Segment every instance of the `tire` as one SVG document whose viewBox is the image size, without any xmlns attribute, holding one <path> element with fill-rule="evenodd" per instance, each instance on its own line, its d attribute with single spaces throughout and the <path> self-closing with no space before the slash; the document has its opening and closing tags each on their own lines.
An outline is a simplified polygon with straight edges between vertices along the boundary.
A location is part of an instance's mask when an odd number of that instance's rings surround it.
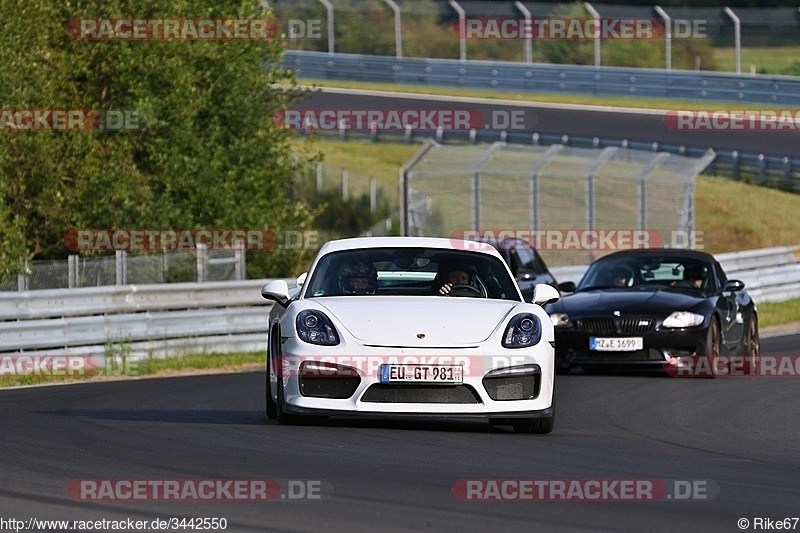
<svg viewBox="0 0 800 533">
<path fill-rule="evenodd" d="M 284 411 L 284 397 L 283 380 L 279 378 L 278 383 L 277 399 L 276 410 L 276 417 L 279 423 L 283 425 L 299 425 L 302 421 L 300 416 L 289 414 Z"/>
<path fill-rule="evenodd" d="M 747 341 L 747 362 L 745 368 L 745 372 L 750 375 L 755 375 L 758 371 L 758 366 L 760 362 L 760 341 L 758 323 L 758 317 L 753 313 L 749 323 Z"/>
<path fill-rule="evenodd" d="M 502 423 L 502 420 L 490 420 L 493 426 L 505 425 L 510 425 L 516 434 L 517 433 L 547 434 L 552 432 L 554 428 L 555 416 L 555 392 L 553 388 L 552 413 L 549 417 L 513 420 L 510 422 Z"/>
<path fill-rule="evenodd" d="M 552 398 L 552 414 L 547 417 L 535 419 L 534 424 L 530 432 L 534 434 L 548 434 L 553 432 L 556 413 L 556 408 L 555 387 L 553 387 Z"/>
<path fill-rule="evenodd" d="M 708 378 L 715 378 L 719 376 L 721 372 L 719 366 L 720 362 L 721 340 L 721 331 L 718 320 L 716 318 L 712 318 L 712 322 L 708 331 L 705 349 L 705 355 L 708 359 L 710 371 Z"/>
<path fill-rule="evenodd" d="M 277 405 L 273 399 L 272 399 L 270 387 L 270 357 L 268 353 L 267 357 L 266 368 L 266 406 L 265 410 L 266 416 L 270 419 L 277 419 Z"/>
</svg>

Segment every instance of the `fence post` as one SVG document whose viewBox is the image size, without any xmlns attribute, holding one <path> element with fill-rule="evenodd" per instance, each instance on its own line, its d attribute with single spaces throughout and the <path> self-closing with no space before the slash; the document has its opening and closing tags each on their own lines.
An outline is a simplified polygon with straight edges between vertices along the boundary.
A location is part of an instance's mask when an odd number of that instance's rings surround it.
<svg viewBox="0 0 800 533">
<path fill-rule="evenodd" d="M 239 240 L 235 242 L 234 253 L 235 258 L 234 269 L 234 275 L 236 281 L 240 281 L 245 279 L 245 248 L 244 241 Z"/>
<path fill-rule="evenodd" d="M 127 255 L 126 251 L 122 250 L 118 250 L 115 252 L 116 272 L 116 285 L 127 285 Z"/>
<path fill-rule="evenodd" d="M 76 288 L 78 285 L 78 255 L 68 255 L 68 288 Z"/>
<path fill-rule="evenodd" d="M 660 6 L 656 5 L 654 8 L 659 15 L 664 20 L 665 24 L 665 36 L 666 58 L 666 70 L 671 70 L 671 48 L 672 34 L 671 19 L 669 16 Z"/>
<path fill-rule="evenodd" d="M 733 150 L 731 154 L 732 166 L 732 179 L 736 181 L 740 180 L 739 173 L 739 155 L 737 150 Z"/>
<path fill-rule="evenodd" d="M 206 278 L 206 264 L 207 248 L 207 244 L 202 243 L 198 243 L 196 253 L 197 275 L 197 283 L 203 283 Z"/>
<path fill-rule="evenodd" d="M 29 262 L 26 260 L 22 262 L 22 266 L 21 271 L 17 274 L 18 288 L 18 292 L 25 292 L 28 290 L 29 284 L 28 269 L 29 271 Z"/>
<path fill-rule="evenodd" d="M 758 155 L 759 169 L 759 184 L 763 186 L 766 182 L 766 160 L 763 153 Z"/>
<path fill-rule="evenodd" d="M 318 162 L 316 166 L 316 188 L 317 196 L 322 191 L 323 185 L 323 162 Z"/>
<path fill-rule="evenodd" d="M 377 185 L 375 177 L 370 177 L 370 211 L 373 215 L 376 211 L 377 205 Z"/>
<path fill-rule="evenodd" d="M 348 202 L 349 174 L 348 169 L 342 169 L 342 198 L 344 202 Z"/>
<path fill-rule="evenodd" d="M 785 156 L 783 159 L 783 175 L 785 183 L 786 190 L 791 190 L 791 162 L 789 158 Z"/>
</svg>

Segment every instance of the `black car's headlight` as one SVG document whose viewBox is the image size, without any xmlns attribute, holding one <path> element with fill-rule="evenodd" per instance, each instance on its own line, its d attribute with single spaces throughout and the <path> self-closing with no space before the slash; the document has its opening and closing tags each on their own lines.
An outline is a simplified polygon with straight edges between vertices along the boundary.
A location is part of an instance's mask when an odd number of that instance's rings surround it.
<svg viewBox="0 0 800 533">
<path fill-rule="evenodd" d="M 541 324 L 538 318 L 534 314 L 528 313 L 522 313 L 512 318 L 507 327 L 503 336 L 502 342 L 502 346 L 506 348 L 523 348 L 532 346 L 538 343 L 541 338 Z"/>
<path fill-rule="evenodd" d="M 677 311 L 668 316 L 662 323 L 662 327 L 667 328 L 681 328 L 698 326 L 702 324 L 705 319 L 703 315 L 686 311 Z"/>
<path fill-rule="evenodd" d="M 573 326 L 572 322 L 569 317 L 566 313 L 551 313 L 550 318 L 552 322 L 554 327 L 558 329 L 561 328 L 569 328 Z"/>
<path fill-rule="evenodd" d="M 328 317 L 322 312 L 311 310 L 307 310 L 299 313 L 296 319 L 296 327 L 299 339 L 311 344 L 329 346 L 338 345 L 340 341 L 337 331 Z"/>
</svg>

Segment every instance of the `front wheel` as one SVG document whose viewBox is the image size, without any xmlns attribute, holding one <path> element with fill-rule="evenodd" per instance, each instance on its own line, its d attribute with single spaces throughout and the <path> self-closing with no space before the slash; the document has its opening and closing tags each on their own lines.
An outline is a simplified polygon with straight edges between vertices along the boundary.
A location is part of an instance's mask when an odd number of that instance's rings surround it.
<svg viewBox="0 0 800 533">
<path fill-rule="evenodd" d="M 748 331 L 748 347 L 746 371 L 748 374 L 752 375 L 757 374 L 760 355 L 760 346 L 758 322 L 757 316 L 753 314 L 750 321 Z"/>
<path fill-rule="evenodd" d="M 708 359 L 709 373 L 707 377 L 714 378 L 721 374 L 720 363 L 721 337 L 721 333 L 719 324 L 716 318 L 712 318 L 712 322 L 708 331 L 705 349 L 705 357 Z"/>
<path fill-rule="evenodd" d="M 277 409 L 277 405 L 272 397 L 271 390 L 271 378 L 270 373 L 271 369 L 270 358 L 269 354 L 267 355 L 266 370 L 266 409 L 265 407 L 266 416 L 270 419 L 276 419 L 278 414 Z"/>
</svg>

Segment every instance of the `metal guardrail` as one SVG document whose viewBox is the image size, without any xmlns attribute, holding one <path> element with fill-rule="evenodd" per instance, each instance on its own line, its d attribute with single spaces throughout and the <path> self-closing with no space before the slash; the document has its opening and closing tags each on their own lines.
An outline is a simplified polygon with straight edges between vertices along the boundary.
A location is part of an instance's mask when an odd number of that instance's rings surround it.
<svg viewBox="0 0 800 533">
<path fill-rule="evenodd" d="M 237 282 L 188 283 L 160 285 L 136 285 L 5 293 L 0 298 L 0 353 L 10 354 L 23 352 L 27 355 L 67 355 L 100 356 L 123 353 L 133 358 L 160 357 L 208 351 L 221 352 L 263 350 L 266 342 L 268 313 L 271 305 L 260 297 L 259 290 L 267 280 L 253 280 Z"/>
<path fill-rule="evenodd" d="M 657 69 L 541 64 L 523 64 L 510 62 L 439 59 L 404 58 L 302 51 L 286 51 L 283 66 L 306 78 L 447 86 L 463 88 L 550 93 L 657 98 L 721 102 L 738 102 L 774 105 L 800 105 L 800 77 L 769 75 L 752 76 L 706 71 L 668 71 Z"/>
<path fill-rule="evenodd" d="M 0 354 L 13 357 L 17 355 L 84 356 L 119 357 L 120 352 L 133 359 L 170 356 L 208 351 L 217 353 L 259 351 L 265 348 L 270 304 L 261 299 L 259 289 L 268 280 L 253 280 L 240 282 L 194 283 L 34 291 L 23 293 L 3 293 L 0 299 Z M 743 280 L 749 292 L 758 303 L 780 301 L 800 296 L 800 247 L 782 247 L 717 255 L 730 276 Z M 558 280 L 577 280 L 585 272 L 586 266 L 552 268 Z"/>
<path fill-rule="evenodd" d="M 731 253 L 717 254 L 716 258 L 720 262 L 729 278 L 742 280 L 748 293 L 757 303 L 778 302 L 800 297 L 800 246 L 788 246 L 744 251 Z M 556 267 L 550 269 L 558 281 L 578 281 L 588 269 L 588 265 Z"/>
</svg>

